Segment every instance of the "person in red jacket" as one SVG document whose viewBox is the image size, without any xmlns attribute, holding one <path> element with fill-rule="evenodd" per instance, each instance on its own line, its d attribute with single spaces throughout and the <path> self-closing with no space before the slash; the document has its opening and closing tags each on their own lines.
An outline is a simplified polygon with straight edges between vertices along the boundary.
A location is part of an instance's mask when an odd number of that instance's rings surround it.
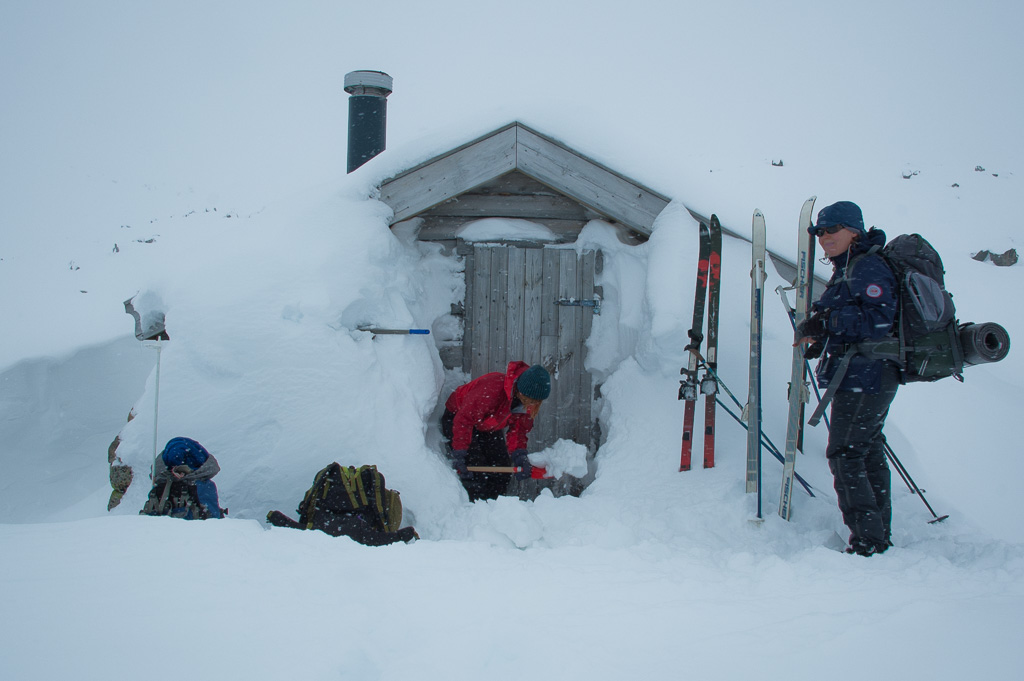
<svg viewBox="0 0 1024 681">
<path fill-rule="evenodd" d="M 551 392 L 551 376 L 542 365 L 530 366 L 520 360 L 509 363 L 506 371 L 485 374 L 457 388 L 447 400 L 441 422 L 441 429 L 451 454 L 453 465 L 472 500 L 497 498 L 508 487 L 509 477 L 505 474 L 470 473 L 467 466 L 519 466 L 522 470 L 515 476 L 521 479 L 530 478 L 532 471 L 527 455 L 528 436 L 541 404 Z"/>
</svg>

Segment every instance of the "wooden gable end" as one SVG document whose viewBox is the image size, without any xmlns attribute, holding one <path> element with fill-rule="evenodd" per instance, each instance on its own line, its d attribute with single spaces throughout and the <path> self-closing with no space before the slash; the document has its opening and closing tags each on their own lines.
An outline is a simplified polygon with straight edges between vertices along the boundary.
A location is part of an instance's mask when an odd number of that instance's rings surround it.
<svg viewBox="0 0 1024 681">
<path fill-rule="evenodd" d="M 624 225 L 642 237 L 649 236 L 655 218 L 668 203 L 668 199 L 534 131 L 515 123 L 383 182 L 380 198 L 394 210 L 393 223 L 416 217 L 450 218 L 517 217 L 524 219 L 583 220 L 599 218 Z M 569 223 L 547 224 L 558 233 L 558 226 L 568 229 Z M 501 205 L 493 199 L 503 195 L 510 197 Z M 535 186 L 524 189 L 525 179 L 532 180 Z M 465 198 L 466 206 L 451 206 Z"/>
</svg>

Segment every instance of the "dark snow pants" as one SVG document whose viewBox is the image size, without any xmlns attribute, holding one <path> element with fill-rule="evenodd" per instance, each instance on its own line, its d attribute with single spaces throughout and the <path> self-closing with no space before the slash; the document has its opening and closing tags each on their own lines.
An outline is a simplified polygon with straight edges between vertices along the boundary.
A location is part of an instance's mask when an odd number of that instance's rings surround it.
<svg viewBox="0 0 1024 681">
<path fill-rule="evenodd" d="M 512 465 L 511 459 L 508 453 L 504 430 L 488 432 L 474 429 L 472 440 L 467 453 L 467 466 L 498 466 L 507 467 Z M 470 501 L 481 499 L 495 499 L 506 491 L 511 481 L 511 476 L 503 473 L 499 474 L 472 473 L 459 479 L 469 494 Z M 450 450 L 453 431 L 454 413 L 445 410 L 441 420 L 442 433 Z"/>
<path fill-rule="evenodd" d="M 844 522 L 851 530 L 851 545 L 875 546 L 882 551 L 887 546 L 891 531 L 890 471 L 887 464 L 884 446 L 886 441 L 882 431 L 892 401 L 899 385 L 898 369 L 887 361 L 883 369 L 881 390 L 877 394 L 837 391 L 832 400 L 829 439 L 826 452 Z"/>
</svg>

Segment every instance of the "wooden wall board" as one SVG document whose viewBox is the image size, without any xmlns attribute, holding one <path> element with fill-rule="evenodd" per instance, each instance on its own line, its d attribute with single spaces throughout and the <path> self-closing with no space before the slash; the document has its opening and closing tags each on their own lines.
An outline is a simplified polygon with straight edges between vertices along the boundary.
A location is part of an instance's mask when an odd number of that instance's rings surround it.
<svg viewBox="0 0 1024 681">
<path fill-rule="evenodd" d="M 391 222 L 402 221 L 503 174 L 515 168 L 516 160 L 515 140 L 517 131 L 513 128 L 508 128 L 491 136 L 483 138 L 473 145 L 443 156 L 382 184 L 380 198 L 392 208 L 394 215 Z"/>
</svg>

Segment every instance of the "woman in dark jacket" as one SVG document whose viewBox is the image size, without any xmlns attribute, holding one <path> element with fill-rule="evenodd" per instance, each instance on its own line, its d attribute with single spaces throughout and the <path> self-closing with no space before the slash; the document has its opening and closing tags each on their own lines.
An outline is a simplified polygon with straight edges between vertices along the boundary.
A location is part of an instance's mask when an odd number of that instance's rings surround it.
<svg viewBox="0 0 1024 681">
<path fill-rule="evenodd" d="M 853 344 L 883 338 L 891 332 L 897 308 L 896 280 L 890 268 L 878 253 L 887 238 L 879 229 L 865 230 L 861 210 L 855 203 L 842 201 L 820 210 L 816 225 L 809 228 L 835 269 L 825 292 L 812 307 L 812 314 L 800 325 L 800 342 L 810 344 L 805 355 L 809 358 L 821 357 L 815 374 L 821 389 L 828 388 Z M 832 399 L 829 439 L 826 452 L 843 518 L 851 533 L 848 552 L 866 556 L 884 552 L 891 544 L 890 472 L 885 458 L 883 426 L 900 381 L 898 366 L 889 361 L 853 354 Z"/>
</svg>

